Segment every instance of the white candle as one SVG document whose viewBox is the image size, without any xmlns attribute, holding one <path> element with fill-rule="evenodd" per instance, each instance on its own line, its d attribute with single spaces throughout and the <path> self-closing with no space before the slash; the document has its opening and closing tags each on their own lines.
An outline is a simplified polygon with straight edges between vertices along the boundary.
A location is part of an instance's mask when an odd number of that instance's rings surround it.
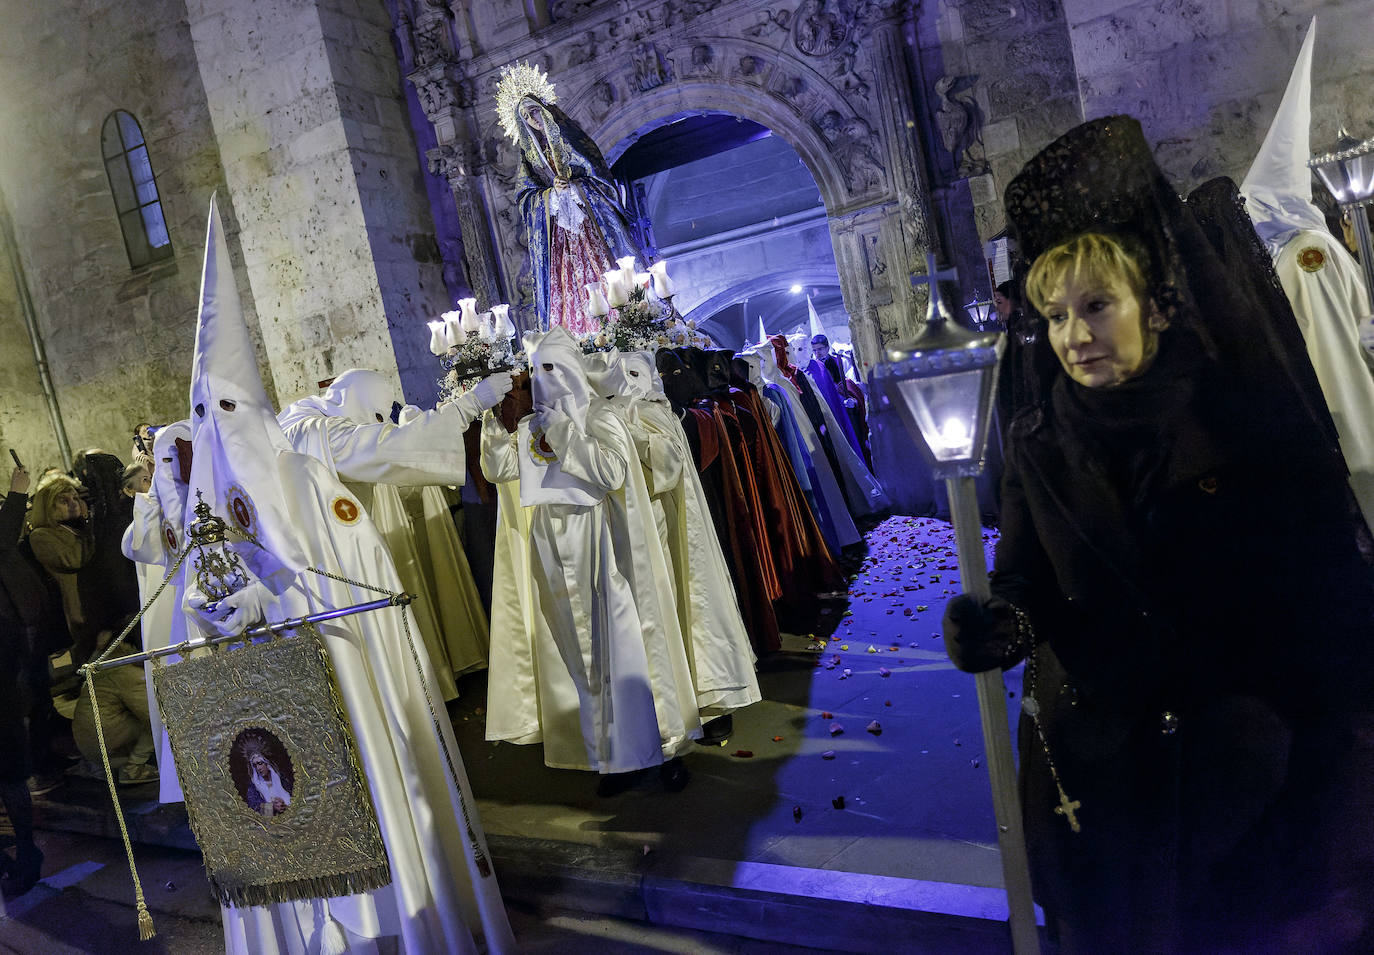
<svg viewBox="0 0 1374 955">
<path fill-rule="evenodd" d="M 618 308 L 626 303 L 628 296 L 628 289 L 622 272 L 612 271 L 604 274 L 604 282 L 606 286 L 606 297 L 611 308 Z"/>
<path fill-rule="evenodd" d="M 600 318 L 608 314 L 610 306 L 602 289 L 602 283 L 587 283 L 586 288 L 589 302 L 588 309 L 592 316 Z"/>
<path fill-rule="evenodd" d="M 515 335 L 515 328 L 509 317 L 510 304 L 499 304 L 492 307 L 495 339 L 504 341 Z"/>
<path fill-rule="evenodd" d="M 466 334 L 461 326 L 461 314 L 455 310 L 444 313 L 442 317 L 445 323 L 445 340 L 449 347 L 461 346 L 466 341 Z"/>
<path fill-rule="evenodd" d="M 495 338 L 495 329 L 491 312 L 483 312 L 479 318 L 479 336 L 482 341 L 488 343 L 494 342 Z"/>
<path fill-rule="evenodd" d="M 428 326 L 431 333 L 430 348 L 433 355 L 440 356 L 446 352 L 449 346 L 446 339 L 446 323 L 442 318 L 428 322 Z"/>
<path fill-rule="evenodd" d="M 465 298 L 458 301 L 461 317 L 461 327 L 465 333 L 471 334 L 479 331 L 480 321 L 475 308 L 476 298 Z"/>
<path fill-rule="evenodd" d="M 627 301 L 635 285 L 635 258 L 631 256 L 625 256 L 618 259 L 619 273 L 624 284 L 624 296 Z"/>
<path fill-rule="evenodd" d="M 660 298 L 669 298 L 674 294 L 675 288 L 666 271 L 666 260 L 661 260 L 648 267 L 653 280 L 654 293 Z"/>
</svg>

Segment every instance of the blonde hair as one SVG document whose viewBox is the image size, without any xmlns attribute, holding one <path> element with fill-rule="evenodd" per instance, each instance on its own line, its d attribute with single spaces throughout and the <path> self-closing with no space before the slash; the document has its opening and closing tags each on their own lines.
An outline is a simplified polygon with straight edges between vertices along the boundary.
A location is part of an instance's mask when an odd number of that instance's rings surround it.
<svg viewBox="0 0 1374 955">
<path fill-rule="evenodd" d="M 1050 248 L 1037 257 L 1028 273 L 1025 287 L 1027 299 L 1038 312 L 1044 313 L 1046 301 L 1069 275 L 1100 279 L 1116 275 L 1123 278 L 1136 296 L 1145 303 L 1147 282 L 1143 264 L 1118 238 L 1101 233 L 1082 234 Z"/>
<path fill-rule="evenodd" d="M 32 528 L 47 527 L 55 527 L 59 523 L 54 514 L 56 498 L 69 490 L 80 493 L 81 487 L 74 479 L 65 474 L 55 474 L 41 480 L 33 496 L 31 508 L 27 519 Z"/>
<path fill-rule="evenodd" d="M 139 475 L 146 474 L 150 477 L 152 476 L 145 465 L 134 463 L 125 467 L 122 473 L 121 485 L 121 489 L 128 489 L 134 486 L 137 482 Z"/>
</svg>

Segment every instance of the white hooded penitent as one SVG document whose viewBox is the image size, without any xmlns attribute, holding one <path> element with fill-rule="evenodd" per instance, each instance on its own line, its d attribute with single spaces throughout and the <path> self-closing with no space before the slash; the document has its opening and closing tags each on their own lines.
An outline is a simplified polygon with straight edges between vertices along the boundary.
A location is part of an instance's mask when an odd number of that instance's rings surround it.
<svg viewBox="0 0 1374 955">
<path fill-rule="evenodd" d="M 1359 327 L 1369 308 L 1361 267 L 1327 228 L 1323 217 L 1311 199 L 1311 172 L 1308 168 L 1311 78 L 1316 30 L 1315 17 L 1307 34 L 1284 97 L 1262 147 L 1241 187 L 1249 214 L 1274 259 L 1275 270 L 1291 304 L 1320 385 L 1337 428 L 1340 445 L 1350 473 L 1350 483 L 1367 524 L 1374 528 L 1374 412 L 1374 376 L 1359 339 Z"/>
</svg>

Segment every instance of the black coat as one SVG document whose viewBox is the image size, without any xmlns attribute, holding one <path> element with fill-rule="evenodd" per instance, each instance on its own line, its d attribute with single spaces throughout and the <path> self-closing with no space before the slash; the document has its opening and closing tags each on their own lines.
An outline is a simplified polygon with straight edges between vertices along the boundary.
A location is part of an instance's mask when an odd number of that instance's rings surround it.
<svg viewBox="0 0 1374 955">
<path fill-rule="evenodd" d="M 1050 401 L 1021 415 L 1011 427 L 1003 484 L 1002 529 L 992 584 L 994 593 L 1025 611 L 1036 635 L 1025 683 L 1035 699 L 1045 742 L 1024 712 L 1019 731 L 1023 807 L 1037 898 L 1061 924 L 1065 951 L 1186 951 L 1201 938 L 1264 938 L 1292 912 L 1319 904 L 1329 873 L 1301 870 L 1319 863 L 1324 815 L 1314 810 L 1339 798 L 1354 715 L 1367 709 L 1374 672 L 1374 583 L 1355 546 L 1341 476 L 1325 464 L 1257 440 L 1252 416 L 1205 374 L 1192 397 L 1173 403 L 1151 427 L 1158 453 L 1120 455 L 1075 422 L 1068 401 Z M 1061 814 L 1051 759 L 1083 830 L 1074 834 Z"/>
</svg>

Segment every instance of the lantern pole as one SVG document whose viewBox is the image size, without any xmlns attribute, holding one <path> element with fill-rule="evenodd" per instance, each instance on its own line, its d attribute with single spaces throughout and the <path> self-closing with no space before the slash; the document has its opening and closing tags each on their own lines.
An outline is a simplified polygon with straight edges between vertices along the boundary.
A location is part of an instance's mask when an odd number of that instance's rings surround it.
<svg viewBox="0 0 1374 955">
<path fill-rule="evenodd" d="M 1024 831 L 1006 704 L 1006 689 L 1000 669 L 991 669 L 974 675 L 1006 893 L 1013 950 L 1018 955 L 1039 952 L 1039 946 Z M 982 601 L 991 597 L 974 476 L 946 476 L 960 575 L 964 592 Z"/>
</svg>

